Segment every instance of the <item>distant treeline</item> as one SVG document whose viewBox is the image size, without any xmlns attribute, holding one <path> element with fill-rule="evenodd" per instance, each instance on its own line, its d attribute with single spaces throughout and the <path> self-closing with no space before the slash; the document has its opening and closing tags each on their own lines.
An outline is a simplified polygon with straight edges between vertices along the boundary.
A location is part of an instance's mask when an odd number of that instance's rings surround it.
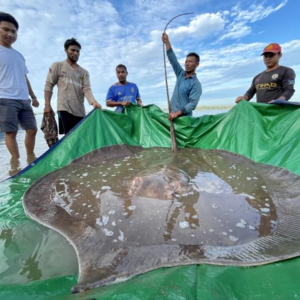
<svg viewBox="0 0 300 300">
<path fill-rule="evenodd" d="M 200 106 L 195 109 L 196 110 L 229 110 L 234 106 Z M 163 111 L 168 111 L 168 109 L 166 108 L 162 108 Z"/>
<path fill-rule="evenodd" d="M 195 109 L 197 110 L 205 110 L 220 109 L 228 109 L 228 110 L 232 108 L 234 106 L 200 106 Z"/>
</svg>

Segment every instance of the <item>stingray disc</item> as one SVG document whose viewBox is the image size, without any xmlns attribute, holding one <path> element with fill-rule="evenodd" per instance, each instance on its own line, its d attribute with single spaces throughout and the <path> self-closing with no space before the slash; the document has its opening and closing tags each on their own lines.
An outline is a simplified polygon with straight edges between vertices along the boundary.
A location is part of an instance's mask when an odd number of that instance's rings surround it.
<svg viewBox="0 0 300 300">
<path fill-rule="evenodd" d="M 73 288 L 74 292 L 97 287 L 116 281 L 124 280 L 157 268 L 191 264 L 206 264 L 248 266 L 260 265 L 298 256 L 300 247 L 300 182 L 299 177 L 283 169 L 255 163 L 243 157 L 223 151 L 214 150 L 182 149 L 175 155 L 165 149 L 146 149 L 119 145 L 96 150 L 74 161 L 67 166 L 51 173 L 36 181 L 24 194 L 24 206 L 28 215 L 36 221 L 57 231 L 66 237 L 76 250 L 79 263 L 79 275 L 78 284 Z M 137 184 L 137 178 L 142 178 L 141 182 Z M 158 161 L 162 167 L 157 169 Z"/>
</svg>

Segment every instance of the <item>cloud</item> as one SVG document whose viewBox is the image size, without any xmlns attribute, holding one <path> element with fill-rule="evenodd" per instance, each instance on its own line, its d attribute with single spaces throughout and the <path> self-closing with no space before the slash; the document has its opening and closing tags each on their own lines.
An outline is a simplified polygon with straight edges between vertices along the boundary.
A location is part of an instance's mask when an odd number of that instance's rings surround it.
<svg viewBox="0 0 300 300">
<path fill-rule="evenodd" d="M 103 105 L 109 85 L 117 81 L 114 67 L 120 63 L 126 64 L 129 72 L 128 80 L 134 82 L 139 86 L 142 98 L 145 104 L 154 103 L 166 107 L 166 95 L 161 34 L 168 21 L 176 15 L 186 12 L 195 12 L 195 14 L 179 17 L 170 24 L 167 31 L 180 63 L 183 64 L 187 53 L 194 51 L 200 53 L 201 59 L 198 76 L 203 86 L 203 94 L 199 105 L 226 103 L 226 99 L 233 99 L 248 88 L 253 76 L 264 69 L 260 54 L 263 48 L 269 41 L 263 40 L 264 36 L 256 33 L 255 40 L 248 40 L 260 20 L 267 20 L 274 12 L 283 10 L 289 4 L 288 0 L 242 1 L 240 5 L 231 6 L 237 1 L 200 0 L 148 0 L 110 0 L 57 0 L 49 2 L 42 0 L 1 0 L 1 9 L 14 15 L 20 24 L 19 37 L 14 47 L 24 55 L 30 73 L 29 77 L 35 92 L 40 99 L 41 104 L 39 111 L 43 111 L 43 89 L 49 66 L 54 62 L 64 60 L 65 56 L 63 45 L 67 38 L 74 37 L 82 44 L 82 49 L 79 64 L 90 72 L 92 87 L 95 96 Z M 291 36 L 281 36 L 283 51 L 282 63 L 297 69 L 300 63 L 299 52 L 300 39 Z M 170 95 L 173 89 L 176 79 L 168 62 L 167 67 Z M 297 29 L 298 20 L 291 20 Z M 52 101 L 55 108 L 55 94 Z M 261 26 L 259 32 L 266 31 Z"/>
<path fill-rule="evenodd" d="M 265 6 L 262 4 L 254 4 L 249 7 L 249 9 L 243 10 L 240 4 L 238 4 L 231 9 L 231 14 L 226 14 L 228 17 L 227 21 L 228 25 L 226 27 L 225 33 L 219 38 L 219 42 L 228 39 L 239 39 L 248 35 L 252 32 L 252 28 L 251 28 L 250 24 L 266 18 L 273 13 L 281 9 L 287 4 L 288 0 L 285 0 L 276 6 L 268 5 L 270 6 Z"/>
<path fill-rule="evenodd" d="M 196 38 L 200 38 L 214 34 L 223 30 L 224 26 L 224 21 L 221 13 L 212 14 L 206 13 L 197 16 L 191 20 L 188 26 L 180 26 L 174 29 L 169 29 L 168 32 L 172 35 L 175 40 L 180 40 L 188 36 L 194 39 Z"/>
</svg>

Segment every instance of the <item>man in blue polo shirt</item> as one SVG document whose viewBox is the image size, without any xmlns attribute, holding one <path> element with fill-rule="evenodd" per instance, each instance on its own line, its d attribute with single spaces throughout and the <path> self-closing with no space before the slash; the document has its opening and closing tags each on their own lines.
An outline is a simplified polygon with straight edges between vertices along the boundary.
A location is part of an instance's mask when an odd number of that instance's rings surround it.
<svg viewBox="0 0 300 300">
<path fill-rule="evenodd" d="M 120 64 L 116 68 L 116 74 L 118 78 L 119 82 L 115 83 L 109 88 L 106 99 L 106 105 L 109 107 L 117 107 L 115 111 L 119 113 L 123 111 L 123 106 L 128 106 L 132 103 L 136 103 L 142 107 L 142 102 L 137 85 L 133 83 L 127 81 L 127 77 L 128 73 L 125 65 Z"/>
<path fill-rule="evenodd" d="M 200 60 L 199 55 L 193 52 L 188 54 L 185 61 L 185 70 L 181 67 L 177 60 L 176 56 L 172 48 L 167 34 L 163 32 L 162 36 L 162 40 L 166 45 L 167 55 L 170 62 L 172 66 L 177 79 L 174 91 L 171 100 L 171 112 L 169 115 L 169 119 L 172 120 L 177 118 L 181 116 L 192 116 L 192 112 L 196 107 L 199 101 L 200 97 L 202 93 L 202 89 L 201 84 L 198 79 L 195 72 Z"/>
</svg>

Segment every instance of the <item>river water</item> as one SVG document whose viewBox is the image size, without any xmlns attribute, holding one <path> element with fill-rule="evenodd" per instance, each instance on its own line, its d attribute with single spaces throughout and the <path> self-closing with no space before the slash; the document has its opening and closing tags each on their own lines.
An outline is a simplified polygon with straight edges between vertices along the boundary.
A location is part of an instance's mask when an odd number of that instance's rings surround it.
<svg viewBox="0 0 300 300">
<path fill-rule="evenodd" d="M 39 129 L 36 138 L 35 153 L 35 157 L 27 157 L 24 143 L 25 135 L 25 130 L 19 130 L 17 137 L 17 141 L 19 146 L 20 158 L 19 160 L 12 160 L 8 151 L 5 145 L 4 134 L 0 132 L 0 156 L 1 160 L 0 171 L 0 181 L 1 181 L 17 173 L 23 169 L 36 158 L 42 155 L 42 154 L 49 149 L 45 140 L 43 132 Z M 212 115 L 225 112 L 228 110 L 211 109 L 213 110 L 200 110 L 194 112 L 194 116 L 197 117 L 204 115 Z M 36 115 L 38 127 L 40 129 L 42 120 L 42 114 Z"/>
</svg>

